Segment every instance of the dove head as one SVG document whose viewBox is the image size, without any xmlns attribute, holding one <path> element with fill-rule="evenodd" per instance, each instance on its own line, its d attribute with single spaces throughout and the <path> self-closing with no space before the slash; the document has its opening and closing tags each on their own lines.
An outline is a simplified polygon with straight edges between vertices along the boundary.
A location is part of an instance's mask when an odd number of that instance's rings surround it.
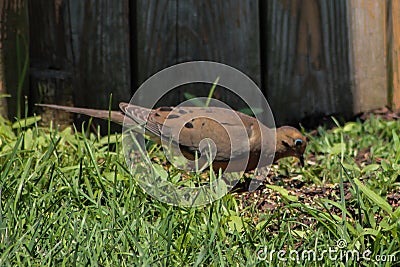
<svg viewBox="0 0 400 267">
<path fill-rule="evenodd" d="M 293 156 L 299 158 L 301 165 L 304 166 L 304 159 L 303 155 L 307 144 L 306 137 L 299 131 L 295 128 L 288 126 L 285 126 L 278 128 L 276 133 L 276 137 L 277 145 L 276 143 L 275 161 L 285 157 L 289 157 Z"/>
</svg>

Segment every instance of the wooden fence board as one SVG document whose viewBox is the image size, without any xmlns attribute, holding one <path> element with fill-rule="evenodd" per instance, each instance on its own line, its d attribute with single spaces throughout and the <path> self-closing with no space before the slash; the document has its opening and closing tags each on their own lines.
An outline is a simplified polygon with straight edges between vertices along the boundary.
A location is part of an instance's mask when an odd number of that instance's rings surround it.
<svg viewBox="0 0 400 267">
<path fill-rule="evenodd" d="M 178 23 L 177 27 L 178 47 L 178 62 L 182 62 L 190 60 L 211 60 L 227 64 L 244 72 L 248 75 L 259 85 L 261 84 L 260 73 L 260 65 L 259 28 L 258 1 L 250 1 L 232 0 L 234 1 L 213 0 L 197 1 L 193 0 L 179 1 L 178 10 Z"/>
<path fill-rule="evenodd" d="M 129 101 L 131 92 L 130 52 L 129 11 L 129 0 L 116 1 L 110 0 L 88 0 L 86 1 L 70 1 L 71 9 L 76 10 L 76 5 L 83 10 L 78 14 L 71 12 L 71 16 L 80 16 L 76 18 L 72 17 L 71 20 L 81 21 L 80 28 L 76 29 L 79 40 L 74 45 L 76 50 L 79 55 L 75 67 L 75 71 L 74 75 L 77 81 L 75 88 L 75 99 L 76 105 L 81 105 L 99 108 L 107 108 L 109 104 L 109 95 L 113 92 L 113 107 L 117 109 L 119 101 Z"/>
<path fill-rule="evenodd" d="M 138 85 L 139 85 L 152 75 L 161 70 L 176 63 L 177 54 L 177 43 L 176 28 L 177 12 L 176 8 L 177 4 L 176 0 L 161 0 L 157 1 L 151 0 L 140 0 L 136 2 L 136 27 L 137 57 Z"/>
<path fill-rule="evenodd" d="M 386 65 L 386 39 L 385 35 L 386 31 L 386 1 L 377 1 L 353 0 L 347 2 L 348 6 L 348 16 L 350 24 L 350 46 L 353 88 L 353 101 L 354 105 L 353 110 L 356 113 L 381 107 L 387 105 L 387 85 L 386 74 L 387 70 Z"/>
<path fill-rule="evenodd" d="M 390 17 L 388 28 L 389 29 L 386 42 L 387 42 L 389 47 L 388 54 L 388 66 L 389 82 L 388 80 L 389 100 L 389 104 L 395 109 L 400 109 L 400 1 L 396 0 L 389 0 L 388 3 L 388 14 Z"/>
<path fill-rule="evenodd" d="M 11 118 L 24 115 L 25 108 L 24 103 L 24 96 L 28 96 L 28 70 L 24 70 L 24 66 L 29 63 L 29 35 L 28 12 L 28 4 L 27 0 L 10 0 L 6 1 L 0 1 L 0 94 L 9 94 L 13 97 L 8 98 L 6 103 L 5 98 L 0 98 L 0 115 L 6 116 L 7 114 Z M 18 96 L 18 89 L 20 93 Z M 18 109 L 18 102 L 20 105 Z"/>
<path fill-rule="evenodd" d="M 70 0 L 25 0 L 30 2 L 31 73 L 33 93 L 38 100 L 43 93 L 49 97 L 47 102 L 63 103 L 59 99 L 75 105 L 103 108 L 108 106 L 109 94 L 113 91 L 114 109 L 119 101 L 127 101 L 135 88 L 154 73 L 176 63 L 194 60 L 210 60 L 225 63 L 242 71 L 260 85 L 268 98 L 278 124 L 291 123 L 296 124 L 303 118 L 334 114 L 348 116 L 388 104 L 400 107 L 400 74 L 399 67 L 400 47 L 399 32 L 400 2 L 396 0 L 377 1 L 357 0 L 272 0 L 266 1 L 214 0 L 124 0 L 120 1 L 102 0 L 75 1 Z M 207 95 L 210 85 L 201 87 L 189 86 L 169 95 L 162 104 L 177 104 L 185 99 L 183 92 L 188 91 L 195 95 Z M 234 96 L 218 89 L 215 96 L 236 108 L 242 107 Z M 2 11 L 6 2 L 11 7 L 22 1 L 0 1 Z"/>
<path fill-rule="evenodd" d="M 209 60 L 219 62 L 233 67 L 241 71 L 247 75 L 257 84 L 261 87 L 260 64 L 259 16 L 258 11 L 258 1 L 246 0 L 248 1 L 236 0 L 229 1 L 219 0 L 205 0 L 203 1 L 187 0 L 178 1 L 177 50 L 178 57 L 176 62 L 183 62 L 193 60 Z M 243 104 L 240 99 L 229 91 L 218 88 L 214 95 L 221 100 L 235 108 L 244 108 Z M 188 86 L 184 90 L 198 96 L 207 96 L 211 85 L 202 86 L 194 85 Z M 255 103 L 258 107 L 262 104 Z M 184 100 L 182 94 L 180 100 Z M 219 75 L 216 73 L 215 78 Z"/>
<path fill-rule="evenodd" d="M 31 40 L 32 62 L 31 74 L 35 102 L 42 102 L 101 108 L 108 108 L 110 93 L 113 93 L 113 108 L 118 108 L 118 101 L 129 101 L 131 92 L 130 57 L 129 0 L 119 1 L 104 0 L 78 1 L 57 1 L 31 0 Z M 58 112 L 57 118 L 59 122 L 66 118 Z"/>
<path fill-rule="evenodd" d="M 69 5 L 68 1 L 60 1 L 56 0 L 51 2 L 47 0 L 29 0 L 30 26 L 30 76 L 31 104 L 36 103 L 55 103 L 63 105 L 73 105 L 74 71 L 74 64 L 75 60 L 71 41 L 70 14 Z M 42 115 L 42 124 L 48 124 L 51 120 L 55 120 L 62 126 L 69 125 L 72 121 L 72 114 L 57 112 L 53 110 L 46 110 Z"/>
<path fill-rule="evenodd" d="M 210 60 L 227 64 L 242 71 L 251 77 L 260 86 L 260 62 L 258 8 L 258 1 L 242 1 L 238 0 L 230 1 L 219 0 L 215 1 L 210 0 L 200 1 L 187 0 L 181 1 L 177 0 L 173 1 L 164 0 L 160 1 L 137 1 L 138 63 L 138 78 L 140 83 L 156 72 L 174 64 L 194 60 Z M 207 95 L 210 85 L 203 86 L 186 86 L 166 97 L 163 104 L 177 104 L 184 100 L 183 92 L 189 92 L 197 96 Z M 217 91 L 216 95 L 225 101 L 237 103 L 232 94 L 226 95 Z"/>
<path fill-rule="evenodd" d="M 346 10 L 346 1 L 342 0 L 334 1 L 312 0 L 273 0 L 261 2 L 262 25 L 263 47 L 263 74 L 264 86 L 266 86 L 268 99 L 274 113 L 277 124 L 292 123 L 296 124 L 302 118 L 338 113 L 348 115 L 352 113 L 351 83 L 349 74 L 348 41 L 347 23 L 345 18 Z"/>
</svg>

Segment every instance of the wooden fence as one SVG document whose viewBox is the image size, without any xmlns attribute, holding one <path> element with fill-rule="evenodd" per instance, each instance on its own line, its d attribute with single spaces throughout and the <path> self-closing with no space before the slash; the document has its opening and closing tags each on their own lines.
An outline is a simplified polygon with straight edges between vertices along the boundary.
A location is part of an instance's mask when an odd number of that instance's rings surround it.
<svg viewBox="0 0 400 267">
<path fill-rule="evenodd" d="M 12 98 L 0 98 L 0 113 L 8 111 L 11 116 L 17 115 L 18 97 L 28 96 L 30 107 L 35 102 L 57 103 L 98 108 L 108 108 L 109 94 L 113 92 L 113 105 L 116 109 L 118 101 L 127 101 L 141 83 L 157 71 L 177 63 L 193 60 L 212 60 L 230 65 L 246 73 L 261 87 L 269 102 L 278 124 L 295 123 L 303 119 L 332 114 L 349 115 L 387 105 L 393 108 L 400 108 L 400 0 L 337 0 L 333 1 L 319 0 L 156 0 L 0 0 L 0 95 L 6 93 L 11 94 Z M 184 98 L 181 92 L 165 101 L 171 105 Z M 29 68 L 25 69 L 25 59 L 29 59 Z"/>
</svg>

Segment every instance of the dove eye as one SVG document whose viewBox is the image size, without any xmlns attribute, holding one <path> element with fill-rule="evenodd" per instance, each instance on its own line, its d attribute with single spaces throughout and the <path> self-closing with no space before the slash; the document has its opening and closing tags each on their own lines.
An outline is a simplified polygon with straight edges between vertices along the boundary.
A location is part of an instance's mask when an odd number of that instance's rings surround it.
<svg viewBox="0 0 400 267">
<path fill-rule="evenodd" d="M 296 139 L 295 142 L 295 146 L 301 146 L 303 142 L 301 139 Z"/>
</svg>

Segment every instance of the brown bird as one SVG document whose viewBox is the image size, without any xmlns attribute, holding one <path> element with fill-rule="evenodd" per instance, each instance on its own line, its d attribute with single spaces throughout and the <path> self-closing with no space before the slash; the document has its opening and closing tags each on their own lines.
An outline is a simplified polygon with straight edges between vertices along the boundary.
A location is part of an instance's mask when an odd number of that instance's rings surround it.
<svg viewBox="0 0 400 267">
<path fill-rule="evenodd" d="M 201 153 L 200 141 L 206 138 L 213 140 L 216 147 L 215 157 L 213 163 L 213 169 L 217 170 L 220 168 L 229 172 L 233 171 L 250 170 L 272 163 L 272 156 L 274 162 L 282 158 L 293 156 L 299 158 L 301 165 L 304 166 L 303 154 L 306 147 L 306 138 L 295 128 L 288 126 L 284 126 L 276 129 L 276 144 L 272 143 L 269 137 L 273 131 L 253 117 L 247 115 L 240 112 L 218 107 L 161 107 L 154 109 L 150 109 L 126 103 L 120 103 L 121 111 L 100 110 L 45 104 L 36 104 L 38 106 L 62 110 L 68 112 L 84 114 L 95 118 L 109 119 L 114 122 L 126 125 L 143 125 L 150 138 L 160 143 L 160 139 L 173 139 L 177 144 L 186 158 L 193 160 L 196 154 Z"/>
</svg>

